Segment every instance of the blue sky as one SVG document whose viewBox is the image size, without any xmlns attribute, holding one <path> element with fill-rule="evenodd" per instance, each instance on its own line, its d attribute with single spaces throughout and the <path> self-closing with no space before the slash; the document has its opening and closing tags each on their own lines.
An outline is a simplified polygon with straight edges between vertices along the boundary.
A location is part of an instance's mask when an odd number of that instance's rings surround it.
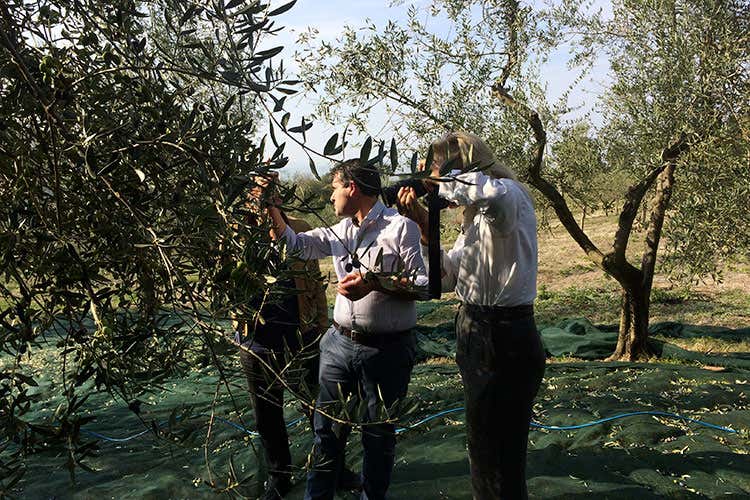
<svg viewBox="0 0 750 500">
<path fill-rule="evenodd" d="M 430 0 L 404 0 L 393 6 L 389 6 L 392 1 L 384 0 L 299 0 L 293 8 L 277 18 L 277 24 L 287 27 L 273 40 L 268 41 L 274 45 L 284 45 L 285 49 L 281 54 L 285 65 L 292 73 L 297 69 L 294 60 L 294 44 L 298 35 L 311 27 L 316 28 L 323 39 L 335 40 L 345 25 L 362 26 L 369 19 L 377 26 L 384 25 L 388 20 L 405 21 L 407 9 L 410 5 L 425 7 L 430 4 Z M 549 62 L 543 69 L 544 78 L 548 83 L 548 96 L 554 101 L 573 81 L 578 74 L 567 69 L 567 50 L 561 49 L 551 56 Z M 601 81 L 605 80 L 606 62 L 594 72 L 594 79 L 583 80 L 570 96 L 569 104 L 590 106 L 602 89 Z M 309 172 L 308 161 L 301 149 L 287 141 L 286 153 L 290 158 L 290 163 L 281 171 L 283 178 L 298 172 Z M 317 121 L 307 133 L 307 143 L 321 149 L 326 139 L 333 133 L 342 129 L 336 124 L 328 124 Z M 292 122 L 298 122 L 303 114 L 312 113 L 314 105 L 313 97 L 302 96 L 294 100 L 288 100 L 286 108 L 292 112 Z M 329 166 L 323 161 L 315 160 L 319 173 L 325 172 Z M 273 0 L 272 6 L 282 5 L 287 0 Z M 373 123 L 370 130 L 376 130 L 383 124 Z M 601 2 L 607 9 L 610 2 Z M 438 30 L 442 27 L 437 24 L 432 27 Z"/>
</svg>

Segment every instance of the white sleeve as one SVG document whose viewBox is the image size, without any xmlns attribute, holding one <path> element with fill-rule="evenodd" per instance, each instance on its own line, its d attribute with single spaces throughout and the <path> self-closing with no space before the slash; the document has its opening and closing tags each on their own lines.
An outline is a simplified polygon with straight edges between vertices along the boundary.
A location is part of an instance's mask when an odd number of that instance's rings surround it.
<svg viewBox="0 0 750 500">
<path fill-rule="evenodd" d="M 479 213 L 486 217 L 492 228 L 505 232 L 514 228 L 517 221 L 517 213 L 516 192 L 518 188 L 512 184 L 516 181 L 508 179 L 500 179 L 491 177 L 481 172 L 460 173 L 460 171 L 453 171 L 449 176 L 455 179 L 445 182 L 439 182 L 439 196 L 460 206 L 475 205 L 478 209 Z"/>
<path fill-rule="evenodd" d="M 428 277 L 424 260 L 420 248 L 420 232 L 418 226 L 411 220 L 405 218 L 405 222 L 399 243 L 401 259 L 402 259 L 406 270 L 414 276 L 414 283 L 418 286 L 426 286 L 428 283 Z"/>
<path fill-rule="evenodd" d="M 331 241 L 335 236 L 331 228 L 315 228 L 309 231 L 299 233 L 295 233 L 287 223 L 283 236 L 286 240 L 288 249 L 290 254 L 294 254 L 305 260 L 318 259 L 332 255 Z"/>
<path fill-rule="evenodd" d="M 441 268 L 442 272 L 441 285 L 441 291 L 446 292 L 454 291 L 460 267 L 460 263 L 464 247 L 464 236 L 460 235 L 457 239 L 452 249 L 447 252 L 441 249 Z M 429 277 L 429 266 L 428 247 L 422 244 L 421 248 L 424 261 Z"/>
</svg>

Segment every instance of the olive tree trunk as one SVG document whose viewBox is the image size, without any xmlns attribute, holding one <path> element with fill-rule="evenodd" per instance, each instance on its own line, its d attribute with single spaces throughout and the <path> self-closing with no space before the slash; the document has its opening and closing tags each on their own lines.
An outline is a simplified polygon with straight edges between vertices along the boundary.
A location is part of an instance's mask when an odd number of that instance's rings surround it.
<svg viewBox="0 0 750 500">
<path fill-rule="evenodd" d="M 563 226 L 592 262 L 618 282 L 622 288 L 621 316 L 618 341 L 615 351 L 608 359 L 629 361 L 651 357 L 648 339 L 650 297 L 659 242 L 666 212 L 669 206 L 674 180 L 674 172 L 679 157 L 689 149 L 689 141 L 684 133 L 662 150 L 660 163 L 650 168 L 641 179 L 629 188 L 619 215 L 618 224 L 611 251 L 603 252 L 583 230 L 584 218 L 579 226 L 560 190 L 542 173 L 545 148 L 547 141 L 546 131 L 537 111 L 514 97 L 506 87 L 507 81 L 518 61 L 519 47 L 517 33 L 517 18 L 519 11 L 519 1 L 511 0 L 506 4 L 505 19 L 507 30 L 507 64 L 492 85 L 493 96 L 503 104 L 523 117 L 533 132 L 536 144 L 534 156 L 529 169 L 528 180 L 549 202 Z M 626 253 L 635 220 L 641 209 L 645 207 L 644 199 L 648 191 L 656 185 L 650 212 L 649 225 L 640 269 L 629 262 Z"/>
<path fill-rule="evenodd" d="M 690 147 L 686 137 L 682 135 L 662 151 L 661 162 L 628 190 L 620 215 L 611 251 L 605 253 L 596 246 L 575 219 L 560 191 L 542 175 L 543 156 L 546 143 L 546 132 L 536 111 L 518 101 L 507 91 L 502 78 L 493 84 L 493 94 L 504 104 L 514 109 L 526 118 L 534 134 L 536 142 L 536 152 L 529 171 L 529 181 L 550 203 L 562 225 L 587 255 L 589 259 L 619 283 L 622 289 L 621 316 L 618 341 L 615 351 L 608 359 L 631 361 L 651 357 L 648 340 L 650 298 L 656 261 L 665 215 L 669 205 L 674 182 L 674 171 L 680 155 Z M 627 261 L 626 252 L 635 219 L 643 206 L 645 194 L 656 185 L 650 212 L 649 225 L 640 269 Z"/>
<path fill-rule="evenodd" d="M 656 190 L 652 205 L 639 277 L 631 283 L 621 283 L 623 290 L 622 294 L 621 315 L 617 347 L 609 359 L 614 360 L 632 361 L 653 355 L 648 345 L 648 333 L 650 310 L 650 298 L 652 289 L 655 265 L 665 216 L 673 191 L 675 165 L 677 156 L 665 158 L 667 163 L 663 171 L 659 175 L 656 182 Z M 678 155 L 682 149 L 674 152 Z"/>
<path fill-rule="evenodd" d="M 623 290 L 621 297 L 621 314 L 617 346 L 614 353 L 607 359 L 612 360 L 633 361 L 650 357 L 652 353 L 648 344 L 649 308 L 649 298 L 640 287 L 635 287 L 631 290 Z"/>
</svg>

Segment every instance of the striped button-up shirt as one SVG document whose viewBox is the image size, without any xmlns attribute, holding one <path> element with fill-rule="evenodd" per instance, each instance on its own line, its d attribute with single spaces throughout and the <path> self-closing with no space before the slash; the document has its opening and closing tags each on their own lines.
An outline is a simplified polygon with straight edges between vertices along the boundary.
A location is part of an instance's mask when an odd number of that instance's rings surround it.
<svg viewBox="0 0 750 500">
<path fill-rule="evenodd" d="M 339 281 L 350 272 L 347 268 L 364 273 L 368 271 L 385 273 L 403 271 L 413 276 L 415 285 L 426 286 L 427 278 L 424 262 L 420 250 L 420 234 L 417 224 L 398 213 L 395 209 L 387 208 L 378 200 L 359 226 L 352 218 L 345 218 L 331 228 L 318 228 L 297 234 L 288 225 L 284 234 L 290 252 L 299 252 L 303 259 L 318 259 L 328 255 L 332 257 L 335 272 Z M 334 310 L 334 320 L 343 327 L 358 331 L 376 334 L 406 330 L 416 325 L 416 310 L 414 301 L 395 297 L 381 292 L 373 291 L 360 300 L 352 301 L 337 293 Z M 382 259 L 377 256 L 382 252 Z M 356 267 L 357 260 L 361 267 Z"/>
</svg>

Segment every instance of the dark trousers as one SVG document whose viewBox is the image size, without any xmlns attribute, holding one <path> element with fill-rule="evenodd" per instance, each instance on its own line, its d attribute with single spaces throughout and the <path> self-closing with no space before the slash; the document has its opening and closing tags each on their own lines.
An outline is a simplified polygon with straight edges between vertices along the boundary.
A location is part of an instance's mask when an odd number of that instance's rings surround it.
<svg viewBox="0 0 750 500">
<path fill-rule="evenodd" d="M 406 396 L 416 351 L 415 336 L 410 332 L 390 337 L 389 341 L 379 345 L 364 345 L 344 336 L 336 328 L 331 328 L 320 341 L 320 368 L 319 375 L 320 391 L 316 409 L 343 420 L 357 421 L 363 408 L 362 444 L 364 449 L 362 472 L 363 488 L 361 498 L 371 500 L 384 499 L 390 483 L 392 470 L 395 459 L 395 425 L 385 423 L 369 424 L 365 422 L 377 422 L 394 417 L 394 403 Z M 308 475 L 305 500 L 333 499 L 338 473 L 342 465 L 345 442 L 337 436 L 333 426 L 333 419 L 317 411 L 314 418 L 315 428 L 315 440 L 313 454 L 313 466 Z"/>
<path fill-rule="evenodd" d="M 291 479 L 291 459 L 288 436 L 283 411 L 283 397 L 285 388 L 279 379 L 280 375 L 288 385 L 310 402 L 318 390 L 318 367 L 319 361 L 318 344 L 314 343 L 304 348 L 300 353 L 275 353 L 271 351 L 260 351 L 256 350 L 250 353 L 241 350 L 241 361 L 248 383 L 251 400 L 255 412 L 256 428 L 261 440 L 268 469 L 268 475 L 281 483 L 288 483 Z M 312 411 L 304 407 L 312 428 L 313 424 Z M 342 433 L 338 427 L 335 432 Z M 348 429 L 342 432 L 348 435 Z"/>
<path fill-rule="evenodd" d="M 528 315 L 504 314 L 502 310 L 474 306 L 463 304 L 456 318 L 457 346 L 456 358 L 464 384 L 468 444 L 474 500 L 527 499 L 525 471 L 528 435 L 534 399 L 541 384 L 545 365 L 545 352 L 530 309 Z"/>
</svg>

